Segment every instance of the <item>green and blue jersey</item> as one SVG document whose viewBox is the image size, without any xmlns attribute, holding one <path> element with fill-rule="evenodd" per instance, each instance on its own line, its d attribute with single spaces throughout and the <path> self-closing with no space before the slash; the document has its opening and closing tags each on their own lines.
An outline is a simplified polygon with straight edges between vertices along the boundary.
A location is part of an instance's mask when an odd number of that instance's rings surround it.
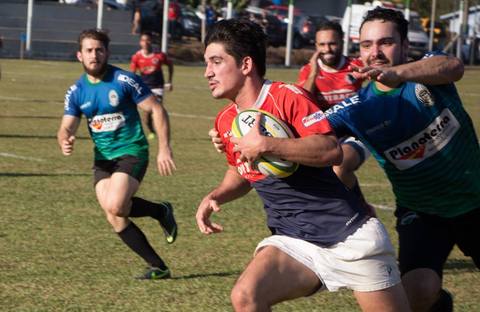
<svg viewBox="0 0 480 312">
<path fill-rule="evenodd" d="M 464 108 L 454 85 L 425 85 L 407 81 L 397 88 L 387 92 L 381 92 L 373 82 L 361 90 L 357 95 L 338 104 L 326 111 L 327 118 L 338 136 L 350 135 L 356 137 L 366 144 L 380 165 L 385 171 L 392 185 L 398 206 L 442 217 L 454 217 L 480 207 L 480 152 L 478 140 L 471 120 Z"/>
<path fill-rule="evenodd" d="M 81 118 L 82 113 L 86 117 L 89 131 L 95 146 L 94 150 L 95 160 L 110 160 L 125 155 L 130 155 L 142 158 L 148 158 L 148 144 L 143 131 L 137 107 L 138 104 L 151 95 L 151 91 L 138 76 L 110 65 L 101 81 L 97 83 L 91 83 L 85 74 L 73 85 L 68 90 L 65 97 L 64 115 L 69 115 Z"/>
</svg>

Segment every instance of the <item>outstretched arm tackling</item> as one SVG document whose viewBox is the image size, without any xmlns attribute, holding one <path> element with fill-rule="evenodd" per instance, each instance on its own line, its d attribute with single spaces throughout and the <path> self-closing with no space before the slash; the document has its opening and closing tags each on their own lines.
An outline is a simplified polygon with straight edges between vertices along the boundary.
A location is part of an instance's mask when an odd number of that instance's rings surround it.
<svg viewBox="0 0 480 312">
<path fill-rule="evenodd" d="M 416 82 L 428 85 L 438 85 L 452 83 L 459 80 L 463 77 L 464 69 L 462 61 L 455 57 L 447 55 L 436 55 L 413 62 L 399 65 L 387 68 L 374 68 L 372 67 L 356 68 L 353 74 L 356 79 L 367 79 L 374 80 L 386 86 L 393 88 L 404 82 L 409 81 Z"/>
</svg>

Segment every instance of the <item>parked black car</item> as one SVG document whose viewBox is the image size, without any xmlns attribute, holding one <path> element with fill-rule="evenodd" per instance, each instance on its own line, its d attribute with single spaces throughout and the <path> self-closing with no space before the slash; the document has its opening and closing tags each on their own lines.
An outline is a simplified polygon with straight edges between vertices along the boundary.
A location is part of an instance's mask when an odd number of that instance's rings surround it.
<svg viewBox="0 0 480 312">
<path fill-rule="evenodd" d="M 181 15 L 179 19 L 180 29 L 180 36 L 185 37 L 192 37 L 198 39 L 196 40 L 201 40 L 201 20 L 195 13 L 195 11 L 187 6 L 181 5 Z"/>
<path fill-rule="evenodd" d="M 316 31 L 319 25 L 324 22 L 328 20 L 325 16 L 317 16 L 301 15 L 295 17 L 293 27 L 293 33 L 292 46 L 295 50 L 303 47 L 306 45 L 315 45 L 315 37 Z"/>
</svg>

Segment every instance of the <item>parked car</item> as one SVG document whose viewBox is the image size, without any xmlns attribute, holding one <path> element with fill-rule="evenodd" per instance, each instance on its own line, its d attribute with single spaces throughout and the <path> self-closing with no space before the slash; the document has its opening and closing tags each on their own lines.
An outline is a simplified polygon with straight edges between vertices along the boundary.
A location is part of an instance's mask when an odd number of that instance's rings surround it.
<svg viewBox="0 0 480 312">
<path fill-rule="evenodd" d="M 267 43 L 272 46 L 277 47 L 285 44 L 286 40 L 286 28 L 284 24 L 278 18 L 271 14 L 267 11 L 256 7 L 248 7 L 243 11 L 238 13 L 238 17 L 242 18 L 246 18 L 259 24 L 264 30 L 267 36 Z"/>
<path fill-rule="evenodd" d="M 180 30 L 179 32 L 181 37 L 190 37 L 198 39 L 196 40 L 201 40 L 201 20 L 196 14 L 194 10 L 187 6 L 181 4 L 181 13 L 179 18 Z"/>
<path fill-rule="evenodd" d="M 329 20 L 324 16 L 318 16 L 300 15 L 294 17 L 293 32 L 292 46 L 295 50 L 303 47 L 306 45 L 315 45 L 315 37 L 316 31 L 319 25 L 324 22 Z"/>
</svg>

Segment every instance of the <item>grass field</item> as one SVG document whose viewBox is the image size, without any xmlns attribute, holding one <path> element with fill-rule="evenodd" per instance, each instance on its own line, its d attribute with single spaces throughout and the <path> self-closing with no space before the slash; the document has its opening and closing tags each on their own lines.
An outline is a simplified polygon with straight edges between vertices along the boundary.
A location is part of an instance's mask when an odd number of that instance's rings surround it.
<svg viewBox="0 0 480 312">
<path fill-rule="evenodd" d="M 55 136 L 63 111 L 64 92 L 80 76 L 81 68 L 78 63 L 1 60 L 2 76 L 0 83 L 0 188 L 1 192 L 0 223 L 0 311 L 230 311 L 229 295 L 232 285 L 250 258 L 257 242 L 268 234 L 262 205 L 254 192 L 228 205 L 214 218 L 226 228 L 223 234 L 205 237 L 196 228 L 194 217 L 197 204 L 223 177 L 226 162 L 210 145 L 207 133 L 213 122 L 212 118 L 224 102 L 211 100 L 201 68 L 176 66 L 173 92 L 166 95 L 166 106 L 171 114 L 172 140 L 178 170 L 173 177 L 160 177 L 152 165 L 138 194 L 151 200 L 168 200 L 174 203 L 180 229 L 178 242 L 168 247 L 158 224 L 150 219 L 136 220 L 173 271 L 173 279 L 162 281 L 138 281 L 131 278 L 143 270 L 143 262 L 122 244 L 105 219 L 95 199 L 92 184 L 92 145 L 83 121 L 80 128 L 74 154 L 70 157 L 63 157 L 58 149 Z M 455 250 L 447 261 L 444 278 L 446 287 L 456 296 L 456 311 L 480 311 L 480 275 L 471 261 Z M 380 219 L 384 222 L 396 243 L 392 208 L 394 203 L 389 183 L 375 162 L 370 159 L 358 173 L 368 201 L 386 208 L 378 211 Z M 325 293 L 277 305 L 274 311 L 358 311 L 350 290 L 336 293 Z M 458 87 L 477 129 L 480 129 L 480 71 L 467 71 Z M 297 71 L 293 69 L 270 69 L 268 78 L 294 82 Z"/>
</svg>

